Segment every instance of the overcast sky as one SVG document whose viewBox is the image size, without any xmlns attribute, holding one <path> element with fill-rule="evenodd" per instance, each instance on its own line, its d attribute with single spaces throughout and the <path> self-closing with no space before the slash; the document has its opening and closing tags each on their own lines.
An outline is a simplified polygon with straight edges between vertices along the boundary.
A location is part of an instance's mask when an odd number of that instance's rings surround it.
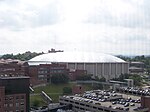
<svg viewBox="0 0 150 112">
<path fill-rule="evenodd" d="M 52 48 L 58 49 L 66 51 L 90 51 L 99 52 L 111 54 L 134 55 L 150 55 L 150 0 L 0 0 L 0 54 L 11 53 L 22 53 L 26 51 L 45 52 Z"/>
</svg>

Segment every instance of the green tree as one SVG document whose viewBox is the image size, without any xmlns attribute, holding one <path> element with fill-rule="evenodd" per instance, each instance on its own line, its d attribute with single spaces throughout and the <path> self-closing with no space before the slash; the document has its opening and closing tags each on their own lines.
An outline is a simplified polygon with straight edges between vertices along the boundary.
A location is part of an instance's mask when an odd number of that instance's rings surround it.
<svg viewBox="0 0 150 112">
<path fill-rule="evenodd" d="M 68 94 L 72 94 L 72 88 L 70 87 L 64 87 L 63 90 L 63 94 L 68 95 Z"/>
<path fill-rule="evenodd" d="M 53 74 L 51 78 L 51 82 L 54 84 L 68 83 L 69 79 L 68 75 L 64 74 Z"/>
<path fill-rule="evenodd" d="M 122 81 L 123 83 L 124 79 L 128 79 L 130 75 L 128 74 L 121 74 L 118 78 L 114 78 L 113 80 L 120 81 Z"/>
<path fill-rule="evenodd" d="M 79 77 L 78 75 L 76 79 L 79 80 L 85 80 L 83 81 L 87 80 L 91 80 L 91 78 L 92 80 L 91 75 L 79 75 Z"/>
<path fill-rule="evenodd" d="M 25 61 L 29 60 L 35 57 L 36 56 L 43 54 L 43 51 L 42 53 L 38 53 L 34 52 L 33 53 L 29 51 L 26 52 L 21 54 L 19 53 L 15 55 L 11 54 L 4 54 L 4 55 L 0 57 L 0 59 L 16 59 L 20 60 Z"/>
<path fill-rule="evenodd" d="M 103 77 L 99 79 L 99 81 L 104 82 L 106 82 L 106 78 L 104 77 Z"/>
<path fill-rule="evenodd" d="M 142 81 L 142 79 L 140 75 L 134 74 L 133 75 L 129 75 L 131 76 L 128 78 L 133 79 L 135 87 L 136 86 L 140 86 Z"/>
</svg>

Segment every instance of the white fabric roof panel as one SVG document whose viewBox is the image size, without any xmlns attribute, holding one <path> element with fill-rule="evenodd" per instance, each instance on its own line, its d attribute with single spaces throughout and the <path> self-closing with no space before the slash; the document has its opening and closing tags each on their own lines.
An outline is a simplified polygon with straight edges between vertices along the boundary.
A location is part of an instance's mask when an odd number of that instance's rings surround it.
<svg viewBox="0 0 150 112">
<path fill-rule="evenodd" d="M 70 62 L 77 63 L 75 62 L 80 63 L 93 63 L 108 62 L 125 62 L 125 61 L 121 59 L 114 56 L 102 53 L 86 52 L 58 52 L 56 53 L 51 53 L 43 54 L 31 59 L 30 61 L 42 61 L 57 62 Z"/>
</svg>

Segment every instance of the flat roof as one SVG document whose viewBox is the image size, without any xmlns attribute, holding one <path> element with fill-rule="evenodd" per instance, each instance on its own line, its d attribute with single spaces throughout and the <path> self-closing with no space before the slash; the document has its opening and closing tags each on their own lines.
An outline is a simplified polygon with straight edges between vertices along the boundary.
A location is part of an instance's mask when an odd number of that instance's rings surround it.
<svg viewBox="0 0 150 112">
<path fill-rule="evenodd" d="M 22 76 L 18 77 L 0 77 L 0 79 L 29 79 L 31 77 L 25 76 Z"/>
</svg>

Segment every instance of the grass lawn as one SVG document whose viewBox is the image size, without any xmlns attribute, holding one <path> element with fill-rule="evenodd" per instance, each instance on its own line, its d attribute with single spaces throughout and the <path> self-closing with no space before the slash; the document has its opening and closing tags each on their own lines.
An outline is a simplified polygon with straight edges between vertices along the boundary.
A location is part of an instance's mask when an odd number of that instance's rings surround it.
<svg viewBox="0 0 150 112">
<path fill-rule="evenodd" d="M 46 105 L 46 104 L 43 99 L 40 95 L 36 95 L 34 96 L 30 96 L 30 104 L 31 106 L 35 105 L 36 101 L 37 102 L 39 103 L 36 105 L 41 106 Z"/>
<path fill-rule="evenodd" d="M 56 85 L 52 84 L 46 85 L 48 86 L 34 88 L 34 94 L 36 95 L 30 95 L 30 105 L 32 105 L 36 102 L 34 101 L 40 102 L 39 105 L 40 106 L 45 105 L 46 104 L 40 94 L 42 90 L 43 91 L 45 92 L 52 98 L 53 102 L 58 102 L 59 96 L 62 95 L 63 95 L 63 88 L 66 87 L 72 87 L 76 84 L 72 83 L 67 83 L 69 84 L 60 84 Z M 87 85 L 83 85 L 86 91 L 87 90 L 91 90 L 92 88 L 92 86 L 90 85 L 85 84 Z"/>
</svg>

